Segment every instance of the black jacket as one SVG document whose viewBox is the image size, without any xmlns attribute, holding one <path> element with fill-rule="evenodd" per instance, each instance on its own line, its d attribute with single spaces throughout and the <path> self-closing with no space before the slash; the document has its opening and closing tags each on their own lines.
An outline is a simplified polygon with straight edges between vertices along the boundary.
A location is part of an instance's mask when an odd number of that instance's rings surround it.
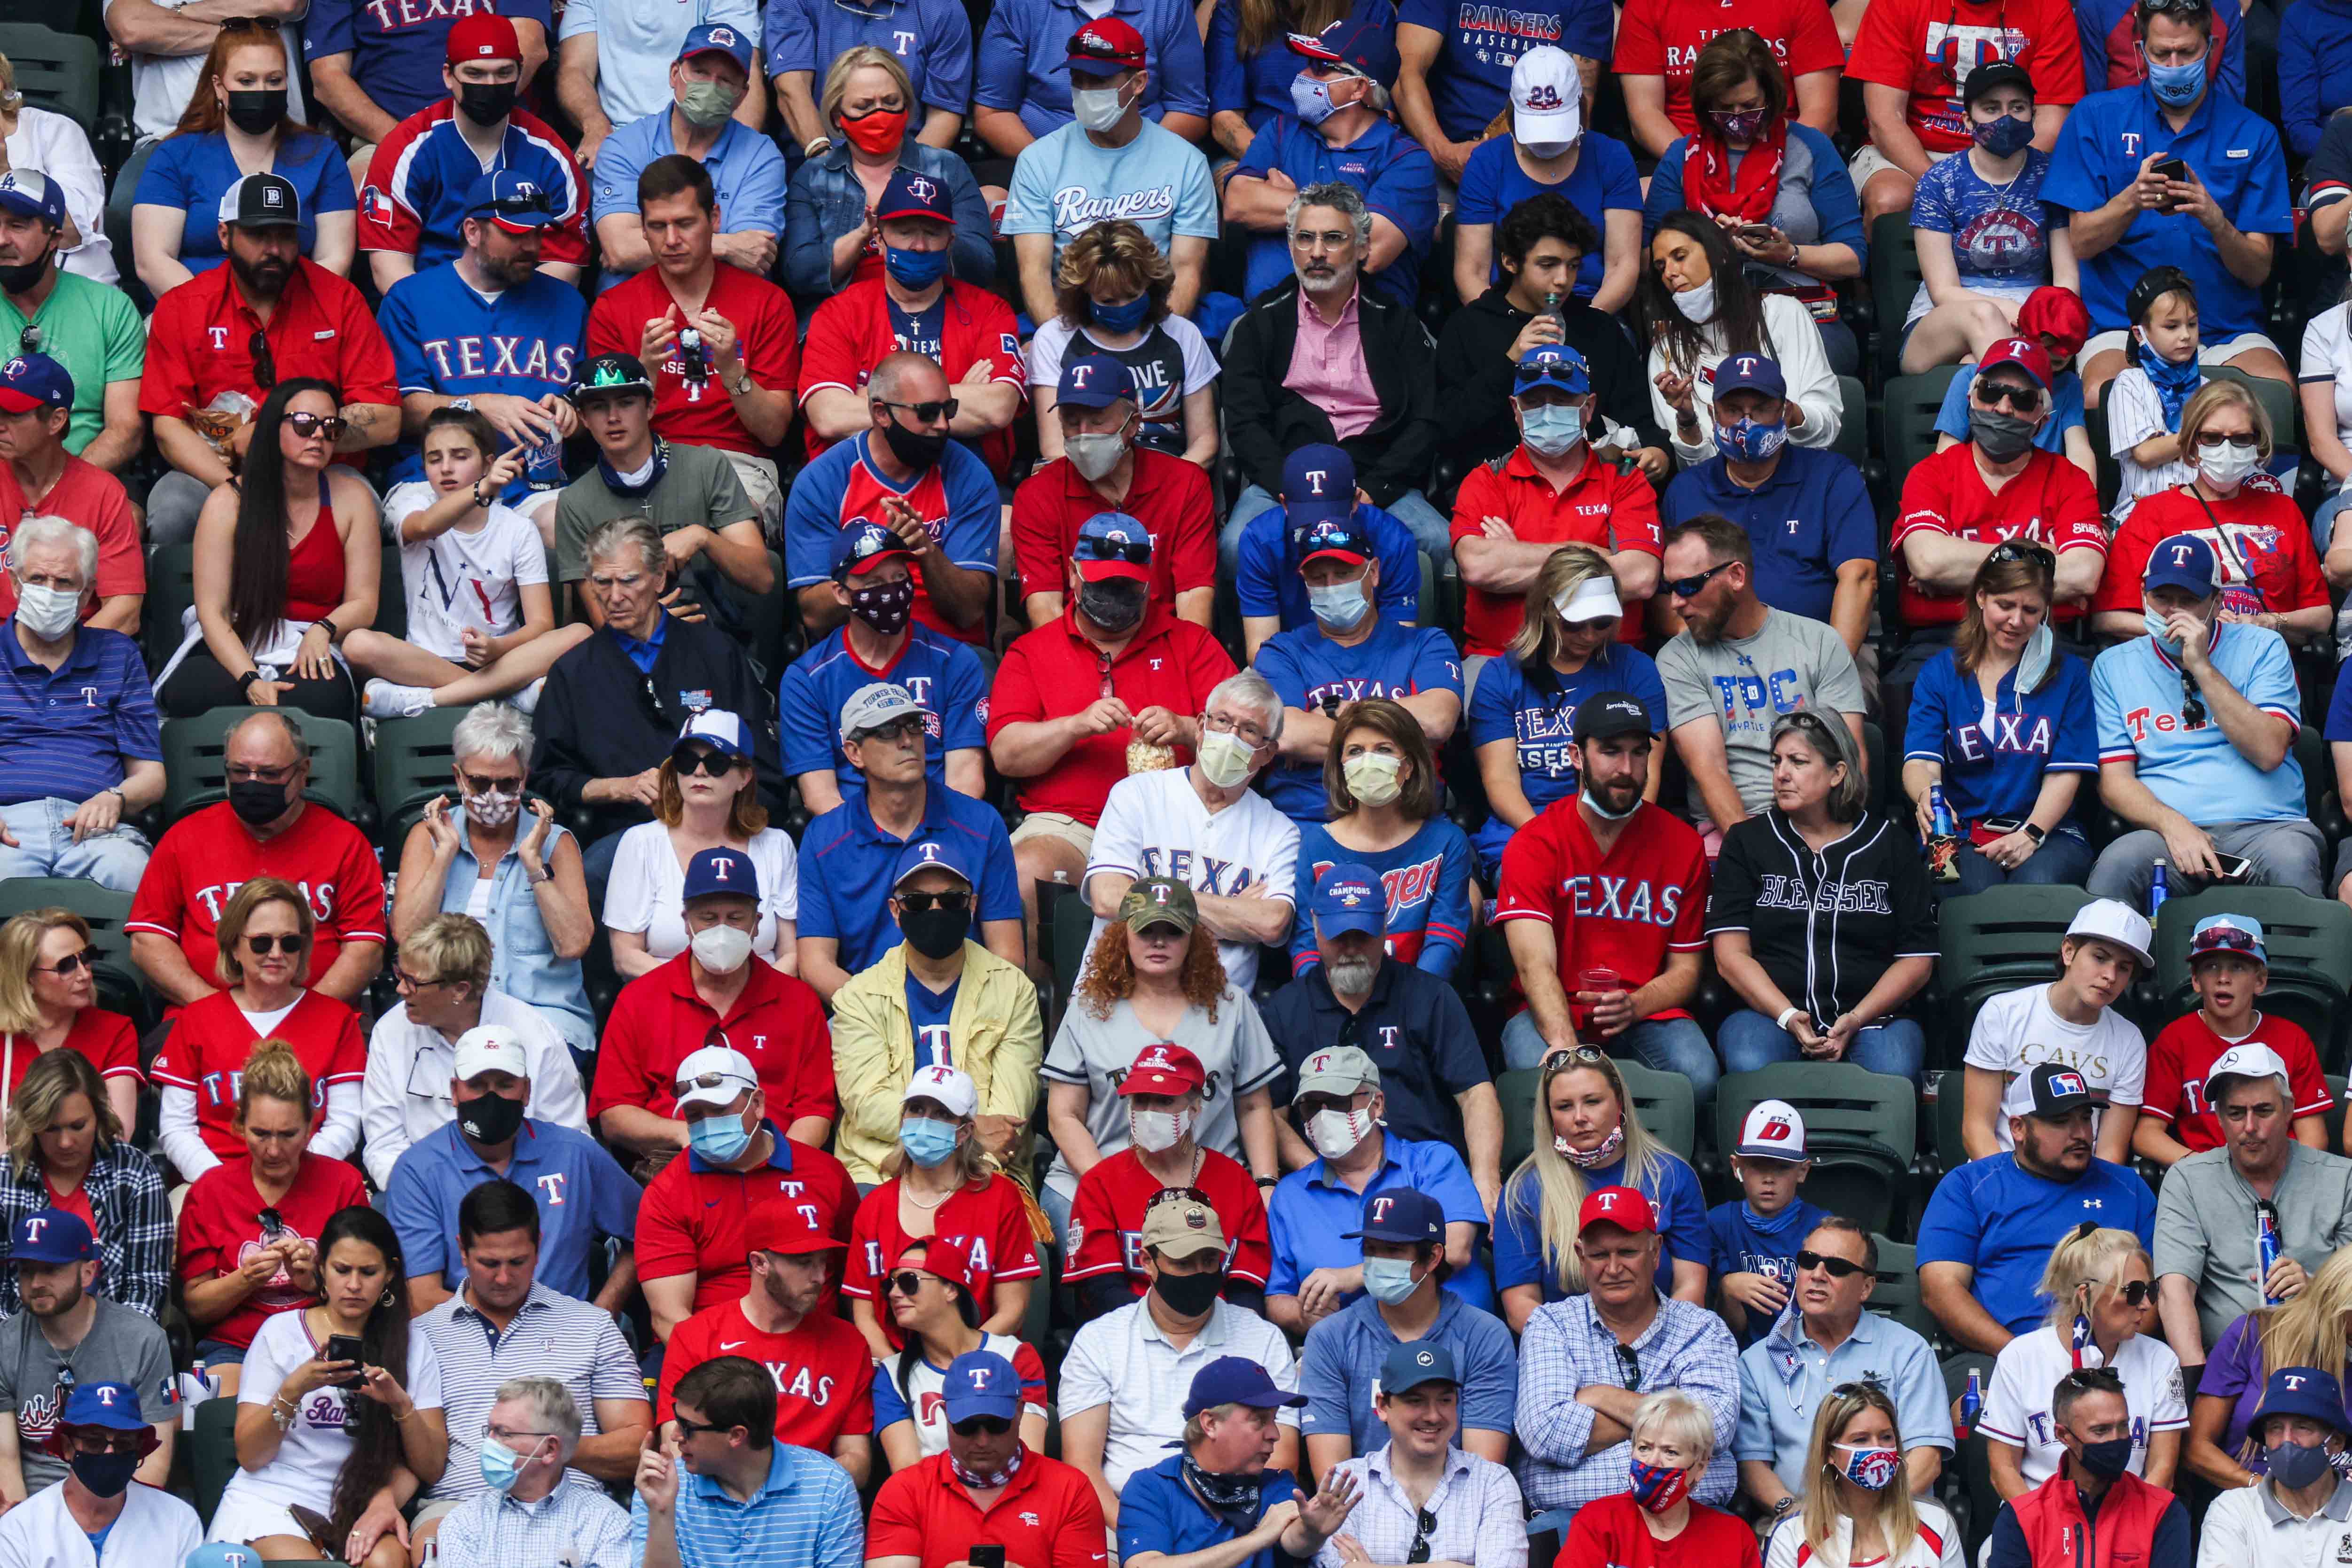
<svg viewBox="0 0 2352 1568">
<path fill-rule="evenodd" d="M 1507 350 L 1531 316 L 1509 303 L 1507 287 L 1497 285 L 1452 314 L 1444 324 L 1436 350 L 1438 415 L 1444 449 L 1465 467 L 1507 454 L 1518 442 L 1509 402 L 1515 370 Z M 1583 301 L 1570 298 L 1561 301 L 1566 342 L 1585 357 L 1591 374 L 1595 405 L 1601 414 L 1634 430 L 1640 444 L 1668 450 L 1665 434 L 1657 426 L 1644 378 L 1644 362 L 1618 320 Z"/>
<path fill-rule="evenodd" d="M 1219 379 L 1225 407 L 1228 443 L 1248 479 L 1279 498 L 1286 455 L 1307 444 L 1335 443 L 1334 426 L 1321 409 L 1284 385 L 1297 342 L 1299 285 L 1296 274 L 1252 302 L 1232 332 Z M 1417 315 L 1360 286 L 1358 299 L 1360 341 L 1381 413 L 1370 429 L 1342 444 L 1356 469 L 1358 483 L 1377 505 L 1386 508 L 1404 493 L 1426 486 L 1438 435 L 1433 345 Z"/>
<path fill-rule="evenodd" d="M 669 618 L 651 674 L 641 673 L 609 631 L 599 631 L 551 666 L 535 714 L 531 781 L 536 790 L 562 808 L 582 809 L 583 789 L 592 779 L 635 775 L 667 758 L 689 716 L 704 707 L 735 712 L 751 728 L 760 798 L 780 821 L 788 800 L 767 694 L 739 646 L 713 627 Z M 589 807 L 593 825 L 581 835 L 584 843 L 651 819 L 645 807 Z"/>
<path fill-rule="evenodd" d="M 1916 836 L 1904 821 L 1865 810 L 1843 836 L 1818 853 L 1810 849 L 1784 813 L 1775 806 L 1734 826 L 1725 836 L 1710 891 L 1706 931 L 1742 930 L 1748 936 L 1752 955 L 1778 988 L 1822 1028 L 1860 1003 L 1895 959 L 1911 956 L 1935 957 L 1939 952 L 1937 915 Z"/>
</svg>

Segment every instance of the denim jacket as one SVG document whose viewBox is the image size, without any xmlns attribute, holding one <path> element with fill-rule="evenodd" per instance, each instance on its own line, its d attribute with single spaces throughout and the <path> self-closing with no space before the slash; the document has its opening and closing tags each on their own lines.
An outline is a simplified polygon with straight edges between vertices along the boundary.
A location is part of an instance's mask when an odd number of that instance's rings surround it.
<svg viewBox="0 0 2352 1568">
<path fill-rule="evenodd" d="M 574 1051 L 594 1052 L 598 1040 L 579 959 L 562 960 L 555 955 L 518 852 L 520 831 L 493 872 L 490 905 L 485 924 L 494 947 L 490 985 L 517 999 L 538 1008 Z M 445 882 L 442 913 L 466 913 L 480 866 L 471 846 L 471 821 L 461 820 L 460 843 Z M 553 824 L 545 849 L 550 862 L 568 829 Z"/>
<path fill-rule="evenodd" d="M 783 279 L 797 306 L 813 307 L 839 291 L 832 274 L 832 247 L 838 238 L 858 227 L 868 207 L 866 193 L 851 167 L 851 150 L 839 142 L 821 157 L 804 162 L 793 176 L 788 190 L 783 255 Z M 920 143 L 909 136 L 901 148 L 901 162 L 944 184 L 950 194 L 956 223 L 952 251 L 954 274 L 980 287 L 992 286 L 996 273 L 993 230 L 976 180 L 970 168 L 954 152 Z"/>
</svg>

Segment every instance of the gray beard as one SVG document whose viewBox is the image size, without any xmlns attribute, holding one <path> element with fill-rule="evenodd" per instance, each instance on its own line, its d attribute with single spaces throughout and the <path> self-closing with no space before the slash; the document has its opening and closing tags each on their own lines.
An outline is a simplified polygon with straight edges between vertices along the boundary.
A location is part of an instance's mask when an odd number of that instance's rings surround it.
<svg viewBox="0 0 2352 1568">
<path fill-rule="evenodd" d="M 1349 996 L 1358 996 L 1367 993 L 1371 987 L 1375 975 L 1375 967 L 1370 959 L 1332 960 L 1325 962 L 1327 979 L 1335 992 Z"/>
</svg>

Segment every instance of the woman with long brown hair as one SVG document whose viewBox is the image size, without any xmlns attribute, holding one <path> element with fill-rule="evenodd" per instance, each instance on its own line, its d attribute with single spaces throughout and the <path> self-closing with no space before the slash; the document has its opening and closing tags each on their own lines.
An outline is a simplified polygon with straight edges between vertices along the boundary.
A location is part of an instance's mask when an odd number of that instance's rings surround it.
<svg viewBox="0 0 2352 1568">
<path fill-rule="evenodd" d="M 105 1081 L 105 1098 L 121 1126 L 136 1124 L 138 1092 L 143 1081 L 136 1030 L 130 1018 L 97 1007 L 93 946 L 87 921 L 71 910 L 54 906 L 20 913 L 0 926 L 0 1116 L 40 1055 L 65 1046 L 90 1060 Z"/>
<path fill-rule="evenodd" d="M 224 193 L 244 175 L 272 172 L 294 186 L 302 254 L 331 272 L 347 276 L 356 250 L 356 195 L 346 162 L 331 140 L 289 116 L 293 78 L 292 52 L 278 21 L 266 17 L 242 17 L 222 22 L 178 126 L 157 144 L 138 184 L 132 210 L 132 247 L 137 275 L 157 297 L 227 260 L 220 239 L 218 213 Z"/>
<path fill-rule="evenodd" d="M 1193 1134 L 1200 1146 L 1242 1160 L 1262 1190 L 1271 1188 L 1280 1173 L 1270 1089 L 1283 1064 L 1252 1000 L 1227 980 L 1213 933 L 1202 924 L 1192 888 L 1174 879 L 1150 875 L 1130 885 L 1114 918 L 1097 931 L 1075 995 L 1043 1063 L 1049 1131 L 1058 1150 L 1041 1202 L 1057 1234 L 1065 1232 L 1078 1178 L 1104 1157 L 1130 1146 L 1129 1107 L 1118 1092 L 1142 1048 L 1154 1042 L 1182 1046 L 1199 1061 L 1209 1086 Z"/>
<path fill-rule="evenodd" d="M 1810 1479 L 1800 1511 L 1780 1521 L 1767 1540 L 1765 1568 L 1792 1568 L 1808 1562 L 1832 1568 L 1871 1563 L 1874 1568 L 1963 1568 L 1963 1545 L 1958 1525 L 1933 1499 L 1913 1496 L 1904 1463 L 1904 1444 L 1893 1399 L 1880 1383 L 1849 1382 L 1832 1389 L 1817 1413 L 1806 1471 Z"/>
<path fill-rule="evenodd" d="M 1939 788 L 1960 834 L 1958 883 L 1934 884 L 1940 894 L 1971 894 L 2006 883 L 2081 883 L 2095 858 L 2074 811 L 2086 779 L 2095 782 L 2098 760 L 2088 664 L 2060 647 L 2051 628 L 2056 559 L 2042 546 L 2018 539 L 1996 546 L 1974 576 L 1951 646 L 1931 658 L 1913 685 L 1901 778 L 1924 840 L 1934 832 L 1929 790 Z"/>
</svg>

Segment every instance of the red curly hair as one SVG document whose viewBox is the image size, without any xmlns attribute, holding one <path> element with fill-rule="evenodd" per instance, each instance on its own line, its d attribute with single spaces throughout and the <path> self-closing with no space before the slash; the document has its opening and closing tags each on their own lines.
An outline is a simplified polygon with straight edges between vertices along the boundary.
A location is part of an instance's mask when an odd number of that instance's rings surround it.
<svg viewBox="0 0 2352 1568">
<path fill-rule="evenodd" d="M 1129 926 L 1125 921 L 1110 921 L 1092 950 L 1076 992 L 1097 1020 L 1107 1019 L 1118 1001 L 1133 994 L 1137 978 L 1129 948 Z M 1214 936 L 1202 925 L 1194 925 L 1181 977 L 1182 994 L 1189 1004 L 1204 1011 L 1211 1023 L 1215 1022 L 1218 1002 L 1227 983 Z"/>
</svg>

